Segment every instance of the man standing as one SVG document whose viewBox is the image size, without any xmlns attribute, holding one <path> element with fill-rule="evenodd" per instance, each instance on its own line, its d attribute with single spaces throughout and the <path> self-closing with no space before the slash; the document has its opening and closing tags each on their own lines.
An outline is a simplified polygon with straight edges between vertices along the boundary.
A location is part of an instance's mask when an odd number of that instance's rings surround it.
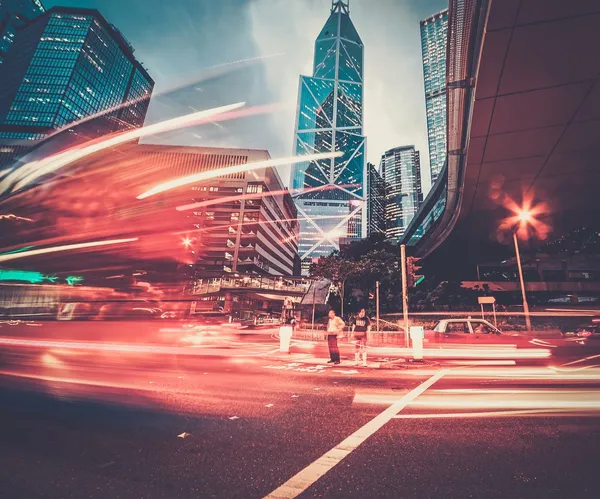
<svg viewBox="0 0 600 499">
<path fill-rule="evenodd" d="M 360 361 L 360 357 L 362 353 L 362 360 L 363 366 L 367 367 L 367 352 L 366 348 L 367 342 L 367 335 L 371 327 L 371 320 L 366 314 L 365 308 L 361 308 L 357 317 L 355 317 L 353 326 L 352 327 L 352 332 L 354 333 L 355 351 L 355 362 L 357 366 Z"/>
<path fill-rule="evenodd" d="M 343 320 L 335 314 L 335 310 L 330 310 L 328 316 L 329 317 L 327 329 L 327 335 L 329 351 L 331 360 L 327 363 L 340 364 L 340 354 L 337 339 L 343 335 L 345 324 Z"/>
</svg>

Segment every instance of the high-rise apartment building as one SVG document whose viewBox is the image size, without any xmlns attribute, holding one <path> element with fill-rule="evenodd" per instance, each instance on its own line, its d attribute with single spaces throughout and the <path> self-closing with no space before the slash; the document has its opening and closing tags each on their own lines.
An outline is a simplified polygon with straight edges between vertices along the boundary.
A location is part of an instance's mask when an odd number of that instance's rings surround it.
<svg viewBox="0 0 600 499">
<path fill-rule="evenodd" d="M 397 243 L 418 210 L 423 198 L 421 181 L 420 160 L 419 152 L 412 145 L 398 147 L 387 151 L 381 158 L 380 171 L 387 187 L 386 204 L 386 238 Z"/>
<path fill-rule="evenodd" d="M 300 76 L 300 82 L 295 139 L 295 151 L 297 155 L 341 151 L 343 156 L 332 159 L 297 164 L 292 168 L 291 185 L 300 220 L 300 233 L 299 250 L 304 274 L 314 258 L 328 255 L 332 250 L 339 249 L 340 240 L 345 241 L 364 237 L 367 231 L 365 150 L 366 140 L 363 134 L 363 44 L 350 18 L 348 2 L 340 0 L 333 0 L 330 15 L 315 43 L 313 76 Z"/>
<path fill-rule="evenodd" d="M 368 225 L 367 235 L 376 234 L 386 234 L 386 185 L 384 180 L 377 168 L 372 163 L 367 163 L 367 215 Z"/>
<path fill-rule="evenodd" d="M 0 69 L 0 143 L 5 151 L 10 146 L 30 146 L 53 133 L 92 116 L 97 116 L 85 125 L 91 135 L 109 132 L 123 128 L 142 127 L 154 84 L 147 72 L 134 56 L 133 48 L 113 25 L 109 24 L 97 10 L 55 7 L 26 23 L 20 28 Z"/>
<path fill-rule="evenodd" d="M 13 42 L 18 29 L 28 21 L 43 13 L 45 9 L 40 0 L 0 0 L 0 66 Z"/>
<path fill-rule="evenodd" d="M 446 91 L 447 57 L 448 11 L 444 10 L 420 22 L 425 92 L 431 183 L 434 184 L 443 168 L 446 159 L 447 149 L 447 102 Z"/>
</svg>

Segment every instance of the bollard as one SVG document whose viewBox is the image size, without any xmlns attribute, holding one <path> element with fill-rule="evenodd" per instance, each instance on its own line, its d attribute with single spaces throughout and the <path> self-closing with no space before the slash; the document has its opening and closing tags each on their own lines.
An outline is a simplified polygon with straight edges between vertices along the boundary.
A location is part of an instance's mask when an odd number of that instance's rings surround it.
<svg viewBox="0 0 600 499">
<path fill-rule="evenodd" d="M 292 326 L 286 326 L 288 325 L 279 327 L 280 348 L 280 352 L 289 353 L 290 345 L 293 332 Z"/>
<path fill-rule="evenodd" d="M 420 326 L 410 326 L 410 337 L 412 341 L 413 355 L 413 361 L 423 361 L 423 348 L 424 332 L 424 328 Z"/>
</svg>

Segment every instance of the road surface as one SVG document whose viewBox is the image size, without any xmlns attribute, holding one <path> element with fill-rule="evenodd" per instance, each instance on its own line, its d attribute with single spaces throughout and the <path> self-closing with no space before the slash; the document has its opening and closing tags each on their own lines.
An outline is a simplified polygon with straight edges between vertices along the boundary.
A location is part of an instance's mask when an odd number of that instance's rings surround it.
<svg viewBox="0 0 600 499">
<path fill-rule="evenodd" d="M 0 327 L 0 464 L 0 498 L 250 498 L 479 497 L 484 498 L 597 497 L 600 485 L 597 463 L 600 424 L 600 357 L 582 348 L 579 358 L 555 356 L 543 365 L 536 361 L 511 364 L 499 359 L 438 359 L 423 366 L 387 369 L 385 359 L 373 359 L 368 368 L 353 366 L 350 346 L 342 348 L 345 359 L 340 366 L 327 365 L 323 346 L 297 342 L 289 356 L 278 354 L 276 340 L 269 335 L 212 337 L 202 334 L 182 348 L 193 349 L 194 354 L 182 354 L 170 331 L 159 340 L 154 329 L 142 343 L 144 326 L 131 322 L 126 332 L 136 339 L 123 343 L 123 326 L 107 323 L 91 327 L 55 324 L 42 326 L 6 325 Z M 126 344 L 145 347 L 132 350 L 120 348 Z"/>
</svg>

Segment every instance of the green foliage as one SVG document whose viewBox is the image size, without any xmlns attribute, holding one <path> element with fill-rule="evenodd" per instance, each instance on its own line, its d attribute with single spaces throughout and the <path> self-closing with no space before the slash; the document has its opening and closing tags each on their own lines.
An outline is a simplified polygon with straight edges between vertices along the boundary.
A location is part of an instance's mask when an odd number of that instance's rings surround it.
<svg viewBox="0 0 600 499">
<path fill-rule="evenodd" d="M 310 276 L 328 279 L 338 288 L 341 301 L 343 302 L 343 312 L 357 312 L 362 306 L 371 311 L 375 308 L 374 299 L 369 299 L 369 294 L 375 294 L 376 281 L 380 281 L 380 307 L 381 313 L 396 311 L 401 303 L 401 276 L 399 268 L 399 250 L 397 246 L 387 243 L 381 235 L 374 235 L 367 239 L 353 242 L 339 251 L 334 251 L 331 255 L 321 258 L 310 266 Z"/>
</svg>

